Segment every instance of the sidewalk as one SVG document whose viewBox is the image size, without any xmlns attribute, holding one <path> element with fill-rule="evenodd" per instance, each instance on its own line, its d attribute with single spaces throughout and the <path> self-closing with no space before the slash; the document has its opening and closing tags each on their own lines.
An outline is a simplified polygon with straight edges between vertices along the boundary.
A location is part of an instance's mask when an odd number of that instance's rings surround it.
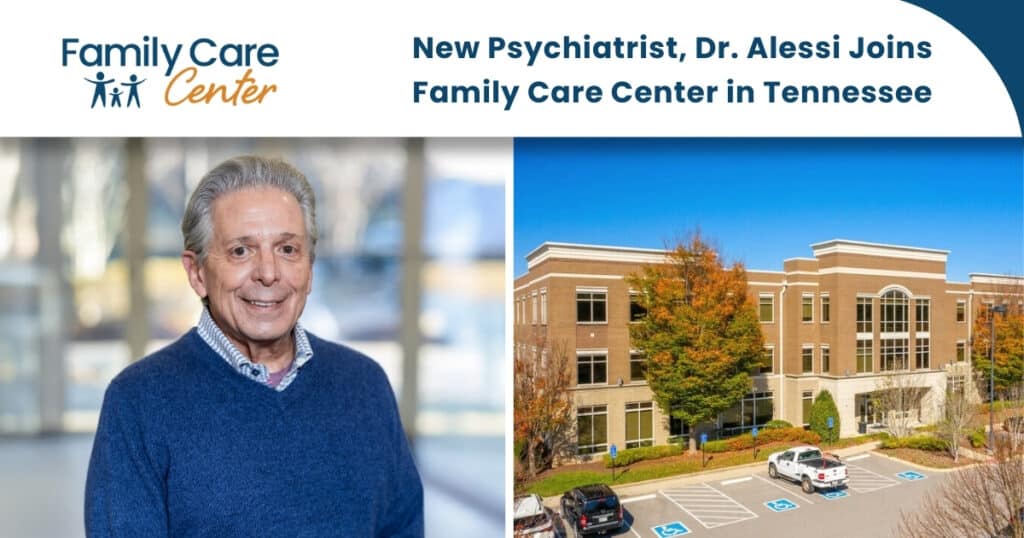
<svg viewBox="0 0 1024 538">
<path fill-rule="evenodd" d="M 757 472 L 761 472 L 767 475 L 767 461 L 762 461 L 743 465 L 668 477 L 619 485 L 610 484 L 621 500 L 648 494 L 670 487 L 676 487 L 696 483 L 719 481 L 744 476 Z M 832 450 L 824 449 L 825 454 L 834 454 L 843 459 L 854 455 L 873 451 L 879 447 L 880 441 L 876 441 L 842 449 Z M 561 494 L 544 498 L 544 504 L 554 510 L 558 511 Z"/>
</svg>

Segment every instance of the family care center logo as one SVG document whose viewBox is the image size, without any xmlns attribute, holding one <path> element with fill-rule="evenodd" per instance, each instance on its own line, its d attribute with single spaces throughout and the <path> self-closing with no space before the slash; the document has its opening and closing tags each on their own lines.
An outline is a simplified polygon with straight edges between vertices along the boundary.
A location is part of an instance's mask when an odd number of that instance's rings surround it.
<svg viewBox="0 0 1024 538">
<path fill-rule="evenodd" d="M 154 102 L 154 86 L 163 90 L 162 100 L 165 105 L 174 107 L 186 104 L 224 104 L 239 105 L 262 104 L 269 94 L 277 91 L 277 85 L 258 82 L 254 75 L 254 68 L 270 68 L 277 64 L 280 54 L 278 47 L 271 43 L 235 43 L 219 44 L 211 38 L 203 37 L 187 43 L 164 44 L 157 36 L 142 36 L 142 43 L 98 43 L 84 42 L 75 36 L 62 38 L 62 67 L 81 68 L 83 81 L 82 100 L 92 108 L 140 108 Z M 204 68 L 216 66 L 247 68 L 241 77 L 229 82 L 203 80 Z"/>
</svg>

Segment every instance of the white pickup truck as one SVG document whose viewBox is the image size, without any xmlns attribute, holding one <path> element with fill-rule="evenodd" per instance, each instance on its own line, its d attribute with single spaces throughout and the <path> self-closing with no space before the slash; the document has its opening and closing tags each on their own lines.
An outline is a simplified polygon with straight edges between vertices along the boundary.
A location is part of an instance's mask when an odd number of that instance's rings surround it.
<svg viewBox="0 0 1024 538">
<path fill-rule="evenodd" d="M 825 457 L 819 448 L 811 446 L 802 446 L 771 454 L 768 459 L 769 463 L 768 473 L 771 478 L 783 477 L 800 483 L 803 491 L 807 493 L 813 493 L 816 488 L 836 488 L 847 484 L 848 480 L 847 468 L 836 456 L 831 459 Z"/>
</svg>

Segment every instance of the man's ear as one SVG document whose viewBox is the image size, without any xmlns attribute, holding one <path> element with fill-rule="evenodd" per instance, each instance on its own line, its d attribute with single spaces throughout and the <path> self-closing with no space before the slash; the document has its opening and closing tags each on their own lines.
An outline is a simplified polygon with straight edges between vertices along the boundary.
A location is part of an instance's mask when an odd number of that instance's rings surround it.
<svg viewBox="0 0 1024 538">
<path fill-rule="evenodd" d="M 182 255 L 182 262 L 192 288 L 201 300 L 206 298 L 208 294 L 205 283 L 205 275 L 197 254 L 191 251 L 185 250 Z"/>
</svg>

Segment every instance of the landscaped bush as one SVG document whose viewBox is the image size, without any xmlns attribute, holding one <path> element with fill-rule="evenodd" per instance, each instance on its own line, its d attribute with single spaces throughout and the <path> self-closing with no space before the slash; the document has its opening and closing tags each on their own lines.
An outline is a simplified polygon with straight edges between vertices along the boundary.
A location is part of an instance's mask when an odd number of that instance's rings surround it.
<svg viewBox="0 0 1024 538">
<path fill-rule="evenodd" d="M 668 445 L 664 445 L 618 450 L 614 466 L 619 467 L 639 461 L 661 458 L 680 454 L 683 450 L 683 446 L 678 444 L 672 444 Z M 612 468 L 612 460 L 609 454 L 605 453 L 603 459 L 605 467 Z"/>
<path fill-rule="evenodd" d="M 826 390 L 821 390 L 814 401 L 811 410 L 809 423 L 810 429 L 818 434 L 822 440 L 829 443 L 833 443 L 837 441 L 839 437 L 840 425 L 839 413 L 830 392 Z M 828 428 L 828 420 L 831 416 L 833 420 L 833 428 Z"/>
<path fill-rule="evenodd" d="M 775 419 L 766 423 L 762 428 L 766 430 L 771 429 L 782 429 L 793 428 L 792 424 L 784 420 Z"/>
<path fill-rule="evenodd" d="M 1014 409 L 1024 407 L 1024 400 L 997 400 L 991 404 L 995 413 L 1007 409 Z M 986 403 L 978 405 L 978 413 L 988 413 L 990 404 Z"/>
<path fill-rule="evenodd" d="M 718 440 L 714 441 L 709 441 L 704 444 L 704 451 L 712 453 L 718 453 L 725 452 L 730 450 L 728 443 L 728 440 Z"/>
<path fill-rule="evenodd" d="M 979 448 L 983 447 L 987 443 L 986 434 L 984 426 L 974 430 L 968 431 L 967 436 L 968 440 L 973 448 Z"/>
<path fill-rule="evenodd" d="M 814 432 L 793 427 L 782 429 L 767 429 L 759 433 L 758 438 L 758 444 L 781 441 L 790 442 L 797 442 L 809 444 L 818 444 L 821 440 L 820 436 Z"/>
<path fill-rule="evenodd" d="M 798 428 L 786 428 L 782 429 L 769 429 L 759 430 L 756 443 L 758 446 L 772 442 L 795 442 L 807 444 L 818 444 L 822 440 L 816 433 Z M 704 450 L 707 452 L 716 453 L 754 448 L 755 444 L 753 436 L 749 432 L 728 439 L 706 442 Z"/>
<path fill-rule="evenodd" d="M 741 450 L 751 448 L 755 445 L 754 438 L 749 432 L 732 438 L 728 440 L 730 450 Z M 760 443 L 760 434 L 758 437 Z"/>
<path fill-rule="evenodd" d="M 899 439 L 894 438 L 883 440 L 881 444 L 881 448 L 886 449 L 905 448 L 909 448 L 930 451 L 943 451 L 947 449 L 945 442 L 941 439 L 930 435 L 918 435 Z"/>
</svg>

